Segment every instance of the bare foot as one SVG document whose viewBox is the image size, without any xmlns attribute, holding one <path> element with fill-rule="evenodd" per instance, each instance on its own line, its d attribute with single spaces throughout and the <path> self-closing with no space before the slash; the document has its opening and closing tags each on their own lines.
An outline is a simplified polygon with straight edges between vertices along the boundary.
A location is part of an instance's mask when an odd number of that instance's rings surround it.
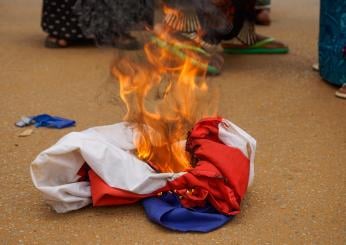
<svg viewBox="0 0 346 245">
<path fill-rule="evenodd" d="M 46 40 L 45 41 L 45 47 L 50 48 L 65 48 L 69 45 L 68 44 L 67 40 L 63 39 L 59 39 L 55 37 L 51 36 L 47 36 Z"/>
<path fill-rule="evenodd" d="M 271 23 L 270 13 L 270 9 L 261 9 L 256 11 L 256 24 L 260 25 L 269 26 Z"/>
</svg>

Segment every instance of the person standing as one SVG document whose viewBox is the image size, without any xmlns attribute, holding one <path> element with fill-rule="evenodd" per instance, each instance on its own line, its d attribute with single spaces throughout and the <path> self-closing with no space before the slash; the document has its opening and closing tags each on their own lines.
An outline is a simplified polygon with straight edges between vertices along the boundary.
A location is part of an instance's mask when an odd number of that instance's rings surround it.
<svg viewBox="0 0 346 245">
<path fill-rule="evenodd" d="M 271 38 L 260 35 L 255 32 L 255 20 L 256 16 L 255 7 L 256 0 L 194 0 L 190 1 L 178 0 L 165 0 L 164 17 L 164 24 L 168 26 L 175 31 L 180 32 L 194 40 L 203 48 L 209 51 L 217 50 L 218 46 L 221 42 L 225 53 L 287 53 L 288 49 L 286 45 Z M 236 40 L 238 43 L 223 42 L 223 41 Z"/>
<path fill-rule="evenodd" d="M 346 1 L 342 0 L 328 1 L 330 0 L 321 0 L 320 17 L 319 51 L 319 69 L 321 77 L 329 83 L 341 87 L 336 93 L 336 96 L 342 98 L 346 99 Z"/>
</svg>

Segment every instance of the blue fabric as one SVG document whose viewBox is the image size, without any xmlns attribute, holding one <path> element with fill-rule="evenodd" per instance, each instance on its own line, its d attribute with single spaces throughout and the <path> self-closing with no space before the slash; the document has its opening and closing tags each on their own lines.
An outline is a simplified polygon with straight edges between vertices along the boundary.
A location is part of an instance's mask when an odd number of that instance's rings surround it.
<svg viewBox="0 0 346 245">
<path fill-rule="evenodd" d="M 192 231 L 197 232 L 208 232 L 216 229 L 222 226 L 230 220 L 231 220 L 233 216 L 228 216 L 218 213 L 210 204 L 203 208 L 197 208 L 189 209 L 185 208 L 181 205 L 178 197 L 172 193 L 165 193 L 160 197 L 156 197 L 148 198 L 142 201 L 142 204 L 149 219 L 169 229 L 184 232 Z"/>
<path fill-rule="evenodd" d="M 319 55 L 320 73 L 322 78 L 335 85 L 341 85 L 346 82 L 346 55 L 343 51 L 346 47 L 346 0 L 321 0 L 320 26 L 319 49 Z"/>
<path fill-rule="evenodd" d="M 46 114 L 39 114 L 41 115 L 34 116 L 32 117 L 32 121 L 34 121 L 35 128 L 36 127 L 42 127 L 57 128 L 59 129 L 74 126 L 76 121 L 68 119 L 55 116 L 53 116 Z"/>
</svg>

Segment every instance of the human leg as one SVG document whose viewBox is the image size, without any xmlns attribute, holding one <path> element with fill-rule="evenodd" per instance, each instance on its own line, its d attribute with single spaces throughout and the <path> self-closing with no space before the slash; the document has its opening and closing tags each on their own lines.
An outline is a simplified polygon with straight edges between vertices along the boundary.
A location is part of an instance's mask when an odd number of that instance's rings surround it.
<svg viewBox="0 0 346 245">
<path fill-rule="evenodd" d="M 256 24 L 261 25 L 266 25 L 266 26 L 271 24 L 270 12 L 271 6 L 271 0 L 256 0 Z"/>
</svg>

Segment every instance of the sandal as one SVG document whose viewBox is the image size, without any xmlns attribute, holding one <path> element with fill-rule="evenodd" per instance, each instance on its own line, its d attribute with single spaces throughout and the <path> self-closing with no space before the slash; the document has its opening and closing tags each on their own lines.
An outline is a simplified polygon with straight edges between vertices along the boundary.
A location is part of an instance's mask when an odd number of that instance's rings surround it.
<svg viewBox="0 0 346 245">
<path fill-rule="evenodd" d="M 346 83 L 345 83 L 339 88 L 340 89 L 336 91 L 335 95 L 340 98 L 345 99 L 346 99 Z"/>
<path fill-rule="evenodd" d="M 70 39 L 59 38 L 52 36 L 47 36 L 47 37 L 44 44 L 46 48 L 66 48 L 72 46 L 79 46 L 92 45 L 94 44 L 94 40 L 85 38 L 83 39 L 70 40 Z"/>
<path fill-rule="evenodd" d="M 232 54 L 285 54 L 289 51 L 288 47 L 281 43 L 282 47 L 276 47 L 275 48 L 275 43 L 279 44 L 281 44 L 277 42 L 276 43 L 274 38 L 268 37 L 258 41 L 254 44 L 250 46 L 239 45 L 228 43 L 223 43 L 222 46 L 224 50 L 225 53 Z M 271 45 L 269 44 L 274 44 L 274 47 L 267 47 Z"/>
<path fill-rule="evenodd" d="M 203 63 L 192 57 L 188 57 L 191 59 L 192 64 L 202 69 L 206 69 L 207 70 L 207 74 L 212 75 L 219 75 L 224 62 L 223 57 L 220 55 L 211 55 L 203 49 L 197 46 L 180 43 L 172 44 L 165 41 L 164 40 L 154 36 L 153 37 L 152 35 L 151 40 L 152 43 L 157 45 L 161 48 L 168 50 L 170 52 L 174 55 L 183 60 L 187 58 L 188 56 L 187 52 L 183 50 L 187 50 L 195 52 L 200 55 L 205 56 L 210 58 L 210 62 L 207 64 Z"/>
</svg>

